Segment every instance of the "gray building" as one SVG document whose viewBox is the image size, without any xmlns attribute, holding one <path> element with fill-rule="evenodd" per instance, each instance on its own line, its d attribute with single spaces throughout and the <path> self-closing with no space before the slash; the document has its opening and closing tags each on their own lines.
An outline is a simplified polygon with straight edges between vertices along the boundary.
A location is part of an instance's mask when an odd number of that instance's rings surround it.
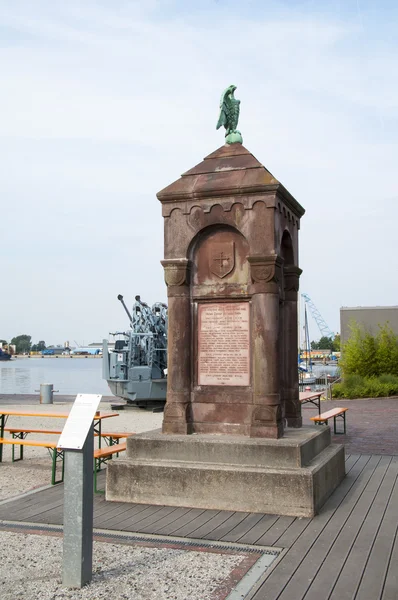
<svg viewBox="0 0 398 600">
<path fill-rule="evenodd" d="M 375 307 L 342 307 L 340 310 L 340 323 L 341 341 L 343 345 L 350 336 L 350 322 L 354 321 L 360 325 L 363 325 L 370 333 L 375 334 L 377 333 L 379 325 L 383 325 L 388 322 L 393 331 L 398 335 L 398 306 L 389 306 L 385 307 L 381 306 Z"/>
</svg>

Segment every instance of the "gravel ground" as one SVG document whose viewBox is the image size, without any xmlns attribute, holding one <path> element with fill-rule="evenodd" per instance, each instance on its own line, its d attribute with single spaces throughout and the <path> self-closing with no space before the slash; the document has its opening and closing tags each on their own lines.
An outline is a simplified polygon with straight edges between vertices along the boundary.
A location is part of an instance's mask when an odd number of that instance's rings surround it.
<svg viewBox="0 0 398 600">
<path fill-rule="evenodd" d="M 13 600 L 17 599 L 30 600 L 124 600 L 128 599 L 141 600 L 209 600 L 219 597 L 216 591 L 231 572 L 243 559 L 244 555 L 234 555 L 137 546 L 131 546 L 94 542 L 93 577 L 91 584 L 80 590 L 70 590 L 62 587 L 62 538 L 56 537 L 5 532 L 0 532 L 0 545 L 7 549 L 2 555 L 0 566 L 0 596 L 2 600 Z"/>
<path fill-rule="evenodd" d="M 46 448 L 24 446 L 24 461 L 12 463 L 11 458 L 12 447 L 8 445 L 3 447 L 3 461 L 0 465 L 0 501 L 49 484 L 51 480 L 51 458 Z M 138 409 L 128 409 L 119 413 L 119 415 L 102 421 L 102 430 L 114 432 L 141 432 L 161 428 L 163 413 L 155 413 Z M 16 427 L 25 426 L 38 429 L 61 430 L 65 423 L 65 418 L 9 417 L 6 427 Z M 68 413 L 73 405 L 68 404 L 44 405 L 13 405 L 7 406 L 7 410 L 21 410 L 33 412 Z M 56 441 L 59 436 L 55 435 L 50 436 L 37 434 L 30 434 L 30 440 L 49 440 Z M 101 412 L 111 413 L 109 403 L 100 403 Z M 16 454 L 20 450 L 16 448 Z M 7 438 L 10 433 L 6 433 Z"/>
<path fill-rule="evenodd" d="M 62 537 L 37 535 L 0 531 L 0 545 L 7 550 L 3 552 L 0 564 L 0 600 L 78 600 L 127 600 L 210 600 L 219 596 L 220 588 L 231 572 L 243 559 L 244 555 L 224 554 L 94 542 L 93 582 L 81 590 L 69 590 L 62 587 Z M 3 461 L 0 465 L 0 501 L 49 484 L 51 472 L 51 460 L 48 452 L 45 448 L 24 447 L 24 461 L 11 463 L 11 446 L 3 446 Z M 120 412 L 118 416 L 102 422 L 103 431 L 124 432 L 142 432 L 160 428 L 164 414 L 132 409 Z M 7 427 L 23 425 L 33 428 L 62 429 L 66 419 L 27 417 L 10 417 Z M 7 406 L 8 410 L 28 410 L 32 412 L 69 412 L 72 406 L 68 404 Z M 31 439 L 49 439 L 47 435 L 31 434 Z M 102 403 L 99 410 L 109 412 L 109 403 Z M 51 439 L 58 439 L 56 434 Z"/>
</svg>

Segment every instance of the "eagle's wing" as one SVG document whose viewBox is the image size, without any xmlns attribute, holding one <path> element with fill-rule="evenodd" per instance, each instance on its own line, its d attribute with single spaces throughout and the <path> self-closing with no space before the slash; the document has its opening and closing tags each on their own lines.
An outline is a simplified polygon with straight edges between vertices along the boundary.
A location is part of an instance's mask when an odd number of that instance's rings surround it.
<svg viewBox="0 0 398 600">
<path fill-rule="evenodd" d="M 234 130 L 236 130 L 238 124 L 240 109 L 240 101 L 238 100 L 233 100 L 235 101 L 231 101 L 231 121 L 232 127 L 230 127 Z"/>
<path fill-rule="evenodd" d="M 221 126 L 225 126 L 226 124 L 226 113 L 224 109 L 223 105 L 221 105 L 220 112 L 219 120 L 218 120 L 216 128 L 218 130 Z"/>
<path fill-rule="evenodd" d="M 221 126 L 228 128 L 228 124 L 231 116 L 231 105 L 230 90 L 228 87 L 223 93 L 221 97 L 220 106 L 220 114 L 218 122 L 216 127 L 217 131 Z"/>
</svg>

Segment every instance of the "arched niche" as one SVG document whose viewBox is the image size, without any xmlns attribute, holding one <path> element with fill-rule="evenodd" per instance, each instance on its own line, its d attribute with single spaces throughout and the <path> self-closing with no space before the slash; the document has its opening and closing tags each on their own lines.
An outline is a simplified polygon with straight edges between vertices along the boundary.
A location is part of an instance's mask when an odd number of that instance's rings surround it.
<svg viewBox="0 0 398 600">
<path fill-rule="evenodd" d="M 202 229 L 193 239 L 188 250 L 188 257 L 192 263 L 191 280 L 193 285 L 206 286 L 225 286 L 226 284 L 245 285 L 249 284 L 249 265 L 247 259 L 249 252 L 249 244 L 243 235 L 234 227 L 227 225 L 214 225 Z"/>
<path fill-rule="evenodd" d="M 288 230 L 285 229 L 283 233 L 281 243 L 280 254 L 284 261 L 284 266 L 291 266 L 295 265 L 295 261 L 294 254 L 293 244 L 291 236 Z"/>
</svg>

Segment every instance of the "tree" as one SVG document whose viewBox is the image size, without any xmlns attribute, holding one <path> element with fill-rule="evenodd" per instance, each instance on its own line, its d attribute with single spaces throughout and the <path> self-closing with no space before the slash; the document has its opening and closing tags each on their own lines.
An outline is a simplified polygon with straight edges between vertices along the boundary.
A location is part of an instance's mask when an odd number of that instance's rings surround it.
<svg viewBox="0 0 398 600">
<path fill-rule="evenodd" d="M 387 322 L 384 326 L 379 325 L 377 353 L 377 357 L 378 369 L 380 374 L 389 374 L 398 375 L 398 338 L 391 328 Z"/>
<path fill-rule="evenodd" d="M 324 350 L 329 349 L 327 350 L 332 350 L 333 348 L 333 342 L 332 338 L 326 336 L 322 336 L 319 341 L 318 344 L 318 349 Z"/>
<path fill-rule="evenodd" d="M 32 345 L 31 350 L 35 352 L 40 352 L 46 349 L 46 346 L 45 341 L 41 340 L 36 344 Z"/>
<path fill-rule="evenodd" d="M 10 343 L 16 346 L 16 353 L 19 354 L 23 353 L 27 353 L 30 351 L 31 347 L 31 336 L 30 336 L 26 334 L 22 334 L 13 338 L 12 339 Z"/>
<path fill-rule="evenodd" d="M 3 339 L 0 339 L 0 343 L 4 344 L 2 345 L 7 344 L 7 340 Z"/>
<path fill-rule="evenodd" d="M 332 343 L 333 345 L 332 350 L 335 352 L 340 352 L 341 348 L 341 341 L 340 334 L 336 334 L 334 339 Z"/>
<path fill-rule="evenodd" d="M 344 376 L 354 374 L 364 377 L 370 377 L 379 375 L 379 363 L 377 357 L 379 339 L 374 337 L 366 330 L 355 322 L 351 322 L 350 327 L 351 333 L 349 339 L 344 343 L 342 359 L 340 363 Z"/>
</svg>

